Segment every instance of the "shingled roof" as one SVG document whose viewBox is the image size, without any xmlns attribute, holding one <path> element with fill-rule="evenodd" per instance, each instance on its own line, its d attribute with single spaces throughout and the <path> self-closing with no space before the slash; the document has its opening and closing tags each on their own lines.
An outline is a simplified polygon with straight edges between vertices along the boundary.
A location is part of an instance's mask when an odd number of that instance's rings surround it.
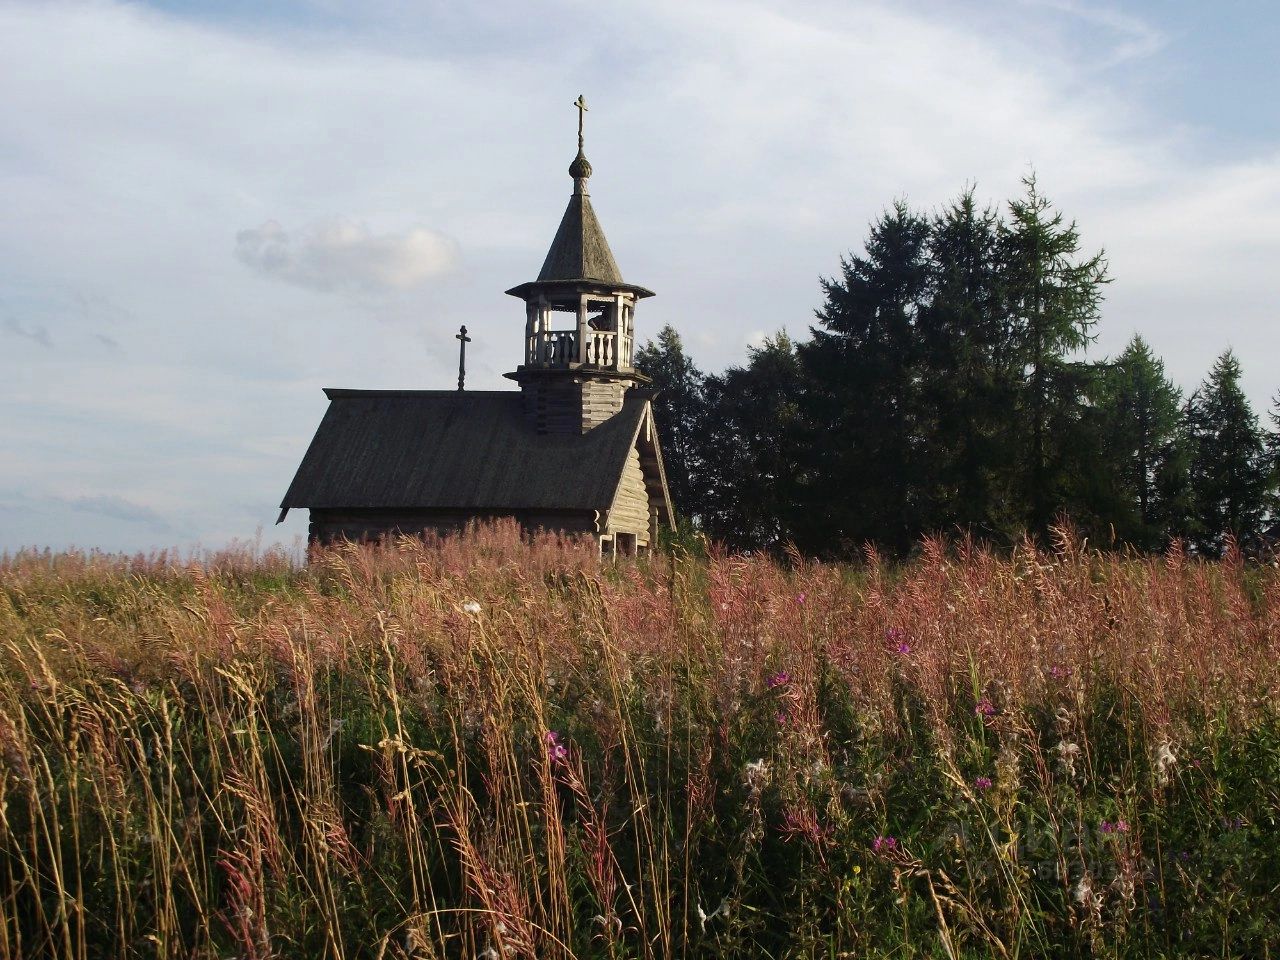
<svg viewBox="0 0 1280 960">
<path fill-rule="evenodd" d="M 521 413 L 521 394 L 513 391 L 393 391 L 325 389 L 331 403 L 281 504 L 283 512 L 293 508 L 459 508 L 483 510 L 557 509 L 606 510 L 611 505 L 628 455 L 645 417 L 647 391 L 630 391 L 622 411 L 584 435 L 538 435 Z"/>
<path fill-rule="evenodd" d="M 538 277 L 538 282 L 588 280 L 621 286 L 624 282 L 599 221 L 585 192 L 575 192 L 571 198 L 558 228 Z"/>
<path fill-rule="evenodd" d="M 526 282 L 506 291 L 509 295 L 524 298 L 543 293 L 551 293 L 603 287 L 630 291 L 639 298 L 653 296 L 653 292 L 642 287 L 625 283 L 591 203 L 586 184 L 593 170 L 582 151 L 582 139 L 580 130 L 578 154 L 568 169 L 574 180 L 574 189 L 536 281 Z"/>
</svg>

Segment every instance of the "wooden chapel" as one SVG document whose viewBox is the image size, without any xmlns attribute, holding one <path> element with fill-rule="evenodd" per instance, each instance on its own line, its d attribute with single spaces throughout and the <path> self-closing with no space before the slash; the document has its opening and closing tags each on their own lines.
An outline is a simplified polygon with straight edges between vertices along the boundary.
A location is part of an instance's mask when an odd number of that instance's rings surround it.
<svg viewBox="0 0 1280 960">
<path fill-rule="evenodd" d="M 519 390 L 465 391 L 461 363 L 458 390 L 389 390 L 325 389 L 330 404 L 281 504 L 280 521 L 293 508 L 310 510 L 309 540 L 316 544 L 460 530 L 471 521 L 514 517 L 527 531 L 541 529 L 594 537 L 603 552 L 630 555 L 651 549 L 660 526 L 672 524 L 672 510 L 652 408 L 649 380 L 633 368 L 636 304 L 653 292 L 624 282 L 591 203 L 586 183 L 593 171 L 583 151 L 583 100 L 579 96 L 578 152 L 569 169 L 574 189 L 537 279 L 505 291 L 525 304 L 521 363 L 508 376 Z M 465 326 L 458 336 L 465 351 Z"/>
</svg>

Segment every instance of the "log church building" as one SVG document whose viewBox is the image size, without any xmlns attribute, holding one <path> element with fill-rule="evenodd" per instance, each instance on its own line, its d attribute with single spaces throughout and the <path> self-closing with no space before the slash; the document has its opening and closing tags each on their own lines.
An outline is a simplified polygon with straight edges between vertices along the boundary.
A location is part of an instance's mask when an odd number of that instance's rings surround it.
<svg viewBox="0 0 1280 960">
<path fill-rule="evenodd" d="M 281 504 L 280 521 L 293 508 L 310 510 L 309 542 L 319 543 L 460 530 L 473 520 L 514 518 L 528 531 L 540 529 L 593 537 L 604 553 L 633 555 L 654 545 L 659 527 L 672 523 L 672 511 L 652 409 L 650 381 L 633 368 L 635 308 L 652 291 L 624 282 L 588 196 L 587 182 L 593 171 L 583 151 L 583 99 L 579 98 L 578 152 L 569 169 L 575 188 L 538 276 L 505 292 L 524 302 L 523 362 L 508 377 L 519 390 L 464 391 L 466 327 L 459 334 L 461 357 L 457 390 L 388 390 L 326 389 L 328 408 Z"/>
</svg>

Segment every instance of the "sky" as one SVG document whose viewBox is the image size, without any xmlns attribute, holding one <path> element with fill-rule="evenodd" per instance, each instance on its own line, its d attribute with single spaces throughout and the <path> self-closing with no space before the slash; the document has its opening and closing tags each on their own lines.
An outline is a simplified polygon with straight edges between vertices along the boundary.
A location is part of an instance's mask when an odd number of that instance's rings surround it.
<svg viewBox="0 0 1280 960">
<path fill-rule="evenodd" d="M 301 510 L 276 527 L 277 506 L 327 405 L 321 387 L 450 388 L 455 386 L 458 325 L 469 326 L 468 387 L 500 390 L 520 359 L 524 307 L 502 291 L 536 276 L 570 192 L 578 94 L 585 94 L 592 198 L 625 279 L 657 291 L 636 313 L 640 340 L 673 323 L 696 362 L 710 373 L 744 360 L 748 346 L 782 327 L 803 339 L 821 300 L 819 287 L 895 198 L 935 210 L 972 183 L 980 200 L 1002 204 L 1028 173 L 1080 229 L 1087 252 L 1105 248 L 1113 275 L 1091 357 L 1112 355 L 1140 331 L 1184 390 L 1194 389 L 1218 353 L 1232 347 L 1244 365 L 1244 386 L 1260 414 L 1280 388 L 1280 111 L 1274 51 L 1280 44 L 1280 6 L 1270 2 L 1019 0 L 640 0 L 636 2 L 331 0 L 0 3 L 0 552 L 28 546 L 136 551 L 165 547 L 216 549 L 233 542 L 299 544 L 307 525 Z"/>
</svg>

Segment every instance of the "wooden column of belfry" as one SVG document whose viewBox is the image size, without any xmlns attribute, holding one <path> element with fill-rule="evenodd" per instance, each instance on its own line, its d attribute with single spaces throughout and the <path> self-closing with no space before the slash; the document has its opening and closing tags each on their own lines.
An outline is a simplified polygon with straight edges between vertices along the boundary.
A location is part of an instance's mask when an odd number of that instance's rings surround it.
<svg viewBox="0 0 1280 960">
<path fill-rule="evenodd" d="M 526 528 L 593 535 L 603 552 L 631 554 L 653 545 L 660 525 L 671 523 L 672 513 L 653 416 L 649 380 L 634 369 L 635 305 L 653 292 L 623 280 L 590 199 L 587 183 L 593 172 L 584 152 L 584 98 L 574 103 L 578 113 L 578 151 L 569 167 L 574 189 L 537 278 L 506 291 L 525 303 L 520 365 L 507 376 L 519 385 L 519 391 L 465 390 L 467 327 L 460 327 L 457 390 L 326 390 L 331 404 L 283 501 L 281 517 L 293 506 L 311 510 L 311 540 L 321 542 L 462 529 L 471 521 L 513 518 Z"/>
</svg>

